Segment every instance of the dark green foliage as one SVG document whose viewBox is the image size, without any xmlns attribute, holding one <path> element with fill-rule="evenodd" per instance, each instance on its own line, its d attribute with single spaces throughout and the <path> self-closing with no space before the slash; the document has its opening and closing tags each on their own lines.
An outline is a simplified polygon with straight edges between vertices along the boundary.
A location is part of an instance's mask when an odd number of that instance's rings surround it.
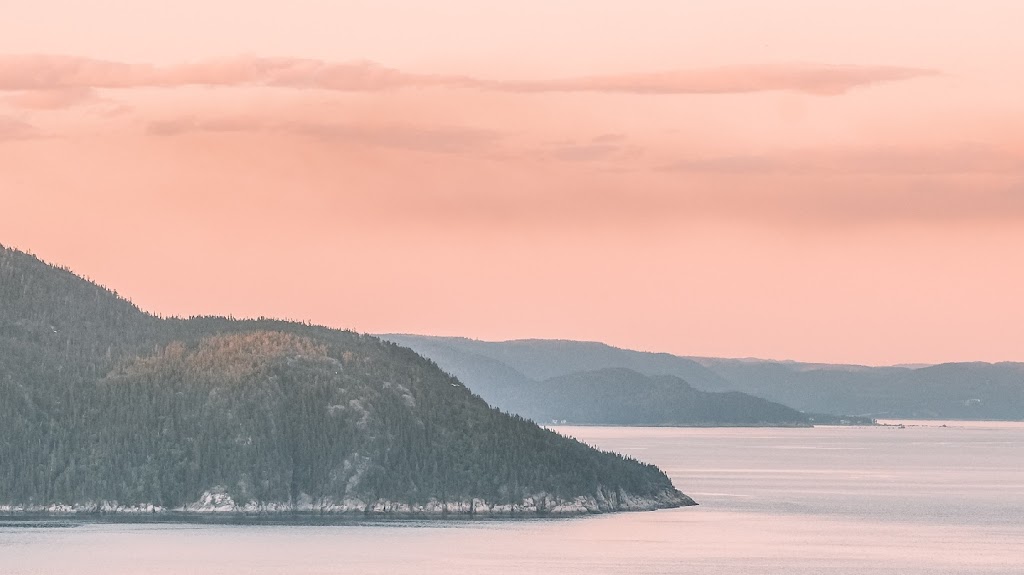
<svg viewBox="0 0 1024 575">
<path fill-rule="evenodd" d="M 277 502 L 353 498 L 419 503 L 483 498 L 500 504 L 543 492 L 566 498 L 592 494 L 601 488 L 645 497 L 675 492 L 667 476 L 655 467 L 589 447 L 493 409 L 433 363 L 407 349 L 370 336 L 289 322 L 219 318 L 161 319 L 145 313 L 113 293 L 26 254 L 0 247 L 0 504 L 37 504 L 117 501 L 127 505 L 149 503 L 173 507 L 193 502 L 207 489 L 223 485 L 237 501 Z"/>
</svg>

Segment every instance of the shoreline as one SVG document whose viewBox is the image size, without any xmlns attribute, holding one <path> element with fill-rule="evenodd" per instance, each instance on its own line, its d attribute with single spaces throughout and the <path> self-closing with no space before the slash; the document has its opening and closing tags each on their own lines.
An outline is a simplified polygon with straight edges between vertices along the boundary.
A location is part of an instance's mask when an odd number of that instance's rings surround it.
<svg viewBox="0 0 1024 575">
<path fill-rule="evenodd" d="M 401 523 L 440 523 L 517 522 L 572 520 L 613 514 L 674 509 L 688 506 L 679 505 L 647 510 L 629 510 L 594 512 L 558 513 L 477 514 L 473 515 L 451 513 L 446 515 L 424 514 L 373 513 L 369 514 L 351 513 L 320 514 L 315 512 L 278 512 L 263 514 L 254 514 L 243 512 L 163 512 L 154 514 L 43 513 L 36 512 L 17 515 L 0 514 L 0 528 L 30 529 L 37 528 L 70 528 L 86 525 L 108 525 L 127 524 L 150 525 L 303 526 L 348 526 Z"/>
<path fill-rule="evenodd" d="M 26 505 L 0 505 L 0 522 L 65 521 L 96 523 L 200 523 L 223 524 L 354 524 L 378 521 L 459 521 L 567 518 L 676 508 L 699 505 L 692 499 L 674 488 L 651 496 L 641 497 L 622 492 L 601 492 L 566 500 L 545 494 L 525 498 L 517 504 L 496 504 L 478 498 L 448 502 L 433 500 L 425 504 L 414 505 L 384 500 L 368 503 L 358 500 L 348 500 L 338 503 L 326 500 L 315 505 L 310 499 L 299 504 L 250 502 L 239 506 L 222 491 L 207 492 L 195 503 L 170 509 L 150 504 L 127 506 L 112 502 L 76 504 Z"/>
</svg>

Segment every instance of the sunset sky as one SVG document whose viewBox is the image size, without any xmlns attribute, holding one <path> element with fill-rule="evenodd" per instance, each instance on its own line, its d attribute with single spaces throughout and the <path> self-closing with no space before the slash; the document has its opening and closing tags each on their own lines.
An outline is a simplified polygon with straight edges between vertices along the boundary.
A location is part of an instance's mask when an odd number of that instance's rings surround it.
<svg viewBox="0 0 1024 575">
<path fill-rule="evenodd" d="M 628 348 L 684 354 L 880 364 L 1024 358 L 1024 1 L 630 0 L 431 0 L 264 0 L 0 0 L 0 243 L 33 252 L 125 294 L 146 310 L 166 315 L 276 316 L 371 332 L 400 332 L 502 339 L 531 337 L 597 340 Z"/>
</svg>

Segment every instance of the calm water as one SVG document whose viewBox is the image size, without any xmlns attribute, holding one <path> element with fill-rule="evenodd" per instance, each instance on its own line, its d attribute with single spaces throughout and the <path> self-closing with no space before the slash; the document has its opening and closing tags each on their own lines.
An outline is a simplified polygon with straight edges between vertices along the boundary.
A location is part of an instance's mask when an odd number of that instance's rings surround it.
<svg viewBox="0 0 1024 575">
<path fill-rule="evenodd" d="M 661 466 L 702 507 L 577 519 L 506 522 L 415 523 L 326 527 L 115 525 L 88 525 L 67 529 L 0 529 L 0 575 L 271 574 L 411 573 L 432 575 L 565 573 L 590 575 L 632 573 L 699 574 L 1024 574 L 1024 424 L 940 423 L 910 426 L 904 428 L 706 429 L 563 427 L 558 430 L 600 447 L 620 451 Z"/>
</svg>

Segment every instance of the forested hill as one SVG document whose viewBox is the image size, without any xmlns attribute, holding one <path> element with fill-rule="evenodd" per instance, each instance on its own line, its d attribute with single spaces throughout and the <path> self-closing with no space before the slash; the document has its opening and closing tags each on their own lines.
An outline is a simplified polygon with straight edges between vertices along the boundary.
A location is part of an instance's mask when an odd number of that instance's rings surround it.
<svg viewBox="0 0 1024 575">
<path fill-rule="evenodd" d="M 42 510 L 127 512 L 152 511 L 300 511 L 345 514 L 436 516 L 459 514 L 571 513 L 656 508 L 692 504 L 657 467 L 594 449 L 494 409 L 430 361 L 405 348 L 367 335 L 275 320 L 238 321 L 224 318 L 162 319 L 149 315 L 116 294 L 27 254 L 0 247 L 0 512 Z"/>
</svg>

